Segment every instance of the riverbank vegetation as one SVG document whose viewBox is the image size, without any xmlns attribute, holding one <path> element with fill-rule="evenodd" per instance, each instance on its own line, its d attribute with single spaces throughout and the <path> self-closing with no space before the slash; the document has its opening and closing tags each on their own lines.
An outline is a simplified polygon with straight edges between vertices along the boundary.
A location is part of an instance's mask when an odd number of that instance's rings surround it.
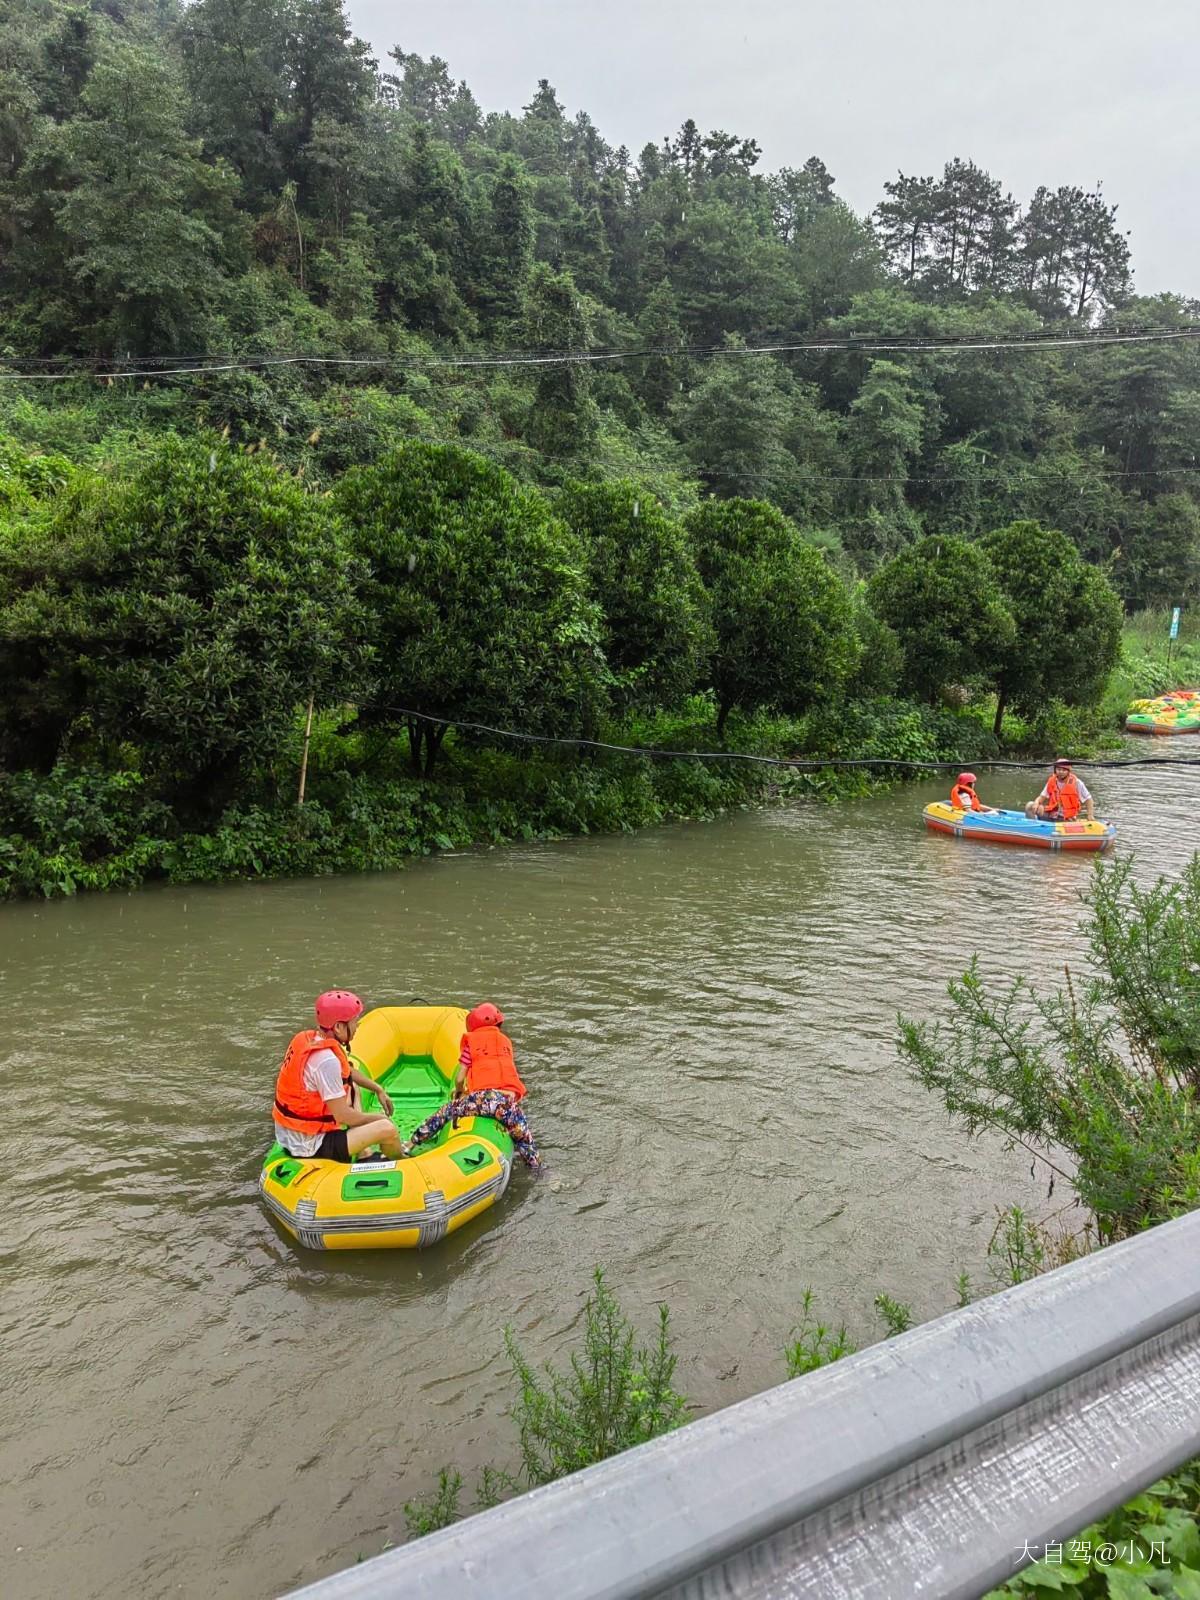
<svg viewBox="0 0 1200 1600">
<path fill-rule="evenodd" d="M 950 989 L 951 1011 L 945 1022 L 901 1020 L 901 1057 L 970 1137 L 987 1128 L 1028 1153 L 1078 1198 L 1084 1223 L 1105 1244 L 1200 1204 L 1200 1125 L 1196 1101 L 1200 1070 L 1200 858 L 1195 856 L 1177 880 L 1140 889 L 1132 877 L 1132 860 L 1097 867 L 1086 890 L 1084 935 L 1094 955 L 1093 971 L 1065 972 L 1063 986 L 1044 996 L 1022 979 L 1001 995 L 991 993 L 974 964 Z"/>
<path fill-rule="evenodd" d="M 978 543 L 923 540 L 881 567 L 867 587 L 845 576 L 815 539 L 766 501 L 710 501 L 681 517 L 634 482 L 570 482 L 555 499 L 465 448 L 411 441 L 316 494 L 270 459 L 211 436 L 163 439 L 118 467 L 45 469 L 39 458 L 9 455 L 17 488 L 0 540 L 0 892 L 44 895 L 141 883 L 392 867 L 429 850 L 710 815 L 775 795 L 861 791 L 864 779 L 717 761 L 631 757 L 592 748 L 596 743 L 682 751 L 712 749 L 803 759 L 981 760 L 1000 747 L 989 693 L 1010 673 L 1022 585 L 992 552 L 1035 545 L 1049 627 L 1030 634 L 1007 692 L 1025 715 L 1062 717 L 1055 666 L 1074 645 L 1087 661 L 1063 691 L 1087 710 L 1120 650 L 1120 607 L 1106 579 L 1082 564 L 1068 540 L 1019 523 Z M 927 628 L 934 591 L 943 609 L 936 650 Z M 980 625 L 980 584 L 988 586 L 987 630 Z"/>
</svg>

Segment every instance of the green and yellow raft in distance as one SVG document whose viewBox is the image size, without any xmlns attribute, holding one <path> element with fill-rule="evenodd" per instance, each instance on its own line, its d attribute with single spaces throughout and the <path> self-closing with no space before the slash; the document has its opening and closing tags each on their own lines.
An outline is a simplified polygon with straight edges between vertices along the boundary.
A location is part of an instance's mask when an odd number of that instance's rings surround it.
<svg viewBox="0 0 1200 1600">
<path fill-rule="evenodd" d="M 1177 690 L 1155 698 L 1138 700 L 1131 703 L 1125 725 L 1128 732 L 1154 735 L 1177 735 L 1200 732 L 1200 690 Z"/>
</svg>

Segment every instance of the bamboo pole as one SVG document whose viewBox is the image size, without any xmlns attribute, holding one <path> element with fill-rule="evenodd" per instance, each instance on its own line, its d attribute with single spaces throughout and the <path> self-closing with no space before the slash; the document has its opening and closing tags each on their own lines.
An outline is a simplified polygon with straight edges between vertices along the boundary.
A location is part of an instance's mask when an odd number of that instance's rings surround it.
<svg viewBox="0 0 1200 1600">
<path fill-rule="evenodd" d="M 301 765 L 300 770 L 298 796 L 297 804 L 299 809 L 304 805 L 309 750 L 314 710 L 314 696 L 310 696 L 308 704 Z"/>
</svg>

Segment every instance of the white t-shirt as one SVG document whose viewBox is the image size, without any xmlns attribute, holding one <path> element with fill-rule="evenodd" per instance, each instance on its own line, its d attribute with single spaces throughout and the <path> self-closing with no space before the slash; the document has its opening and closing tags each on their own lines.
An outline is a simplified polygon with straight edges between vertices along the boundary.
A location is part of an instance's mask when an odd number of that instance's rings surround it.
<svg viewBox="0 0 1200 1600">
<path fill-rule="evenodd" d="M 320 1094 L 326 1102 L 341 1098 L 346 1092 L 342 1082 L 341 1065 L 335 1053 L 329 1049 L 319 1049 L 312 1052 L 307 1059 L 302 1076 L 305 1088 Z M 309 1157 L 315 1154 L 323 1137 L 323 1132 L 305 1133 L 282 1127 L 276 1120 L 275 1129 L 277 1141 L 295 1157 Z"/>
</svg>

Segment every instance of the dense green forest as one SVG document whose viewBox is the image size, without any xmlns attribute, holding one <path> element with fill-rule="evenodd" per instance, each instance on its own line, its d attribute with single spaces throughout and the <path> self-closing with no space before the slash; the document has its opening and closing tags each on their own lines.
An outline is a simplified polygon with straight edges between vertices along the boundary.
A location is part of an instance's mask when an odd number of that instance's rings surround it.
<svg viewBox="0 0 1200 1600">
<path fill-rule="evenodd" d="M 4 421 L 18 437 L 76 454 L 139 429 L 212 423 L 324 478 L 374 456 L 400 433 L 463 441 L 530 481 L 635 475 L 681 509 L 702 492 L 762 497 L 835 540 L 863 568 L 895 552 L 919 530 L 972 533 L 1030 517 L 1063 530 L 1090 561 L 1110 563 L 1120 593 L 1131 604 L 1175 603 L 1200 582 L 1200 359 L 1193 344 L 1019 353 L 701 359 L 668 353 L 581 367 L 422 370 L 419 360 L 448 353 L 733 347 L 821 330 L 898 335 L 1005 334 L 1105 320 L 1167 328 L 1195 319 L 1198 306 L 1182 297 L 1133 295 L 1128 241 L 1106 196 L 1050 180 L 1022 205 L 973 161 L 952 158 L 939 177 L 896 176 L 870 219 L 849 210 L 822 159 L 764 174 L 755 140 L 690 121 L 658 147 L 614 148 L 584 111 L 570 117 L 544 80 L 521 112 L 485 112 L 444 63 L 393 50 L 381 64 L 351 32 L 339 0 L 35 1 L 9 10 L 0 38 L 0 351 L 12 357 L 294 354 L 379 358 L 354 369 L 235 371 L 96 394 L 96 385 L 4 384 Z"/>
<path fill-rule="evenodd" d="M 896 176 L 870 218 L 853 214 L 821 159 L 764 174 L 755 140 L 695 123 L 632 156 L 539 81 L 521 113 L 485 112 L 444 62 L 393 50 L 382 64 L 352 32 L 339 0 L 33 0 L 0 20 L 0 861 L 0 887 L 41 890 L 179 876 L 391 863 L 412 848 L 576 826 L 622 826 L 734 804 L 755 786 L 726 773 L 556 765 L 421 718 L 467 719 L 536 734 L 698 744 L 719 738 L 787 753 L 981 755 L 994 740 L 1075 728 L 1066 709 L 1095 707 L 1120 653 L 1121 610 L 1189 602 L 1200 588 L 1200 353 L 1192 338 L 1091 346 L 1070 337 L 1099 328 L 1186 330 L 1200 308 L 1180 296 L 1137 299 L 1116 207 L 1101 192 L 1047 184 L 1021 205 L 974 162 L 953 158 L 939 177 Z M 315 708 L 311 795 L 299 828 L 293 787 L 306 705 Z M 821 336 L 923 348 L 753 351 Z M 1016 350 L 1003 341 L 1050 334 L 1063 339 Z"/>
</svg>

